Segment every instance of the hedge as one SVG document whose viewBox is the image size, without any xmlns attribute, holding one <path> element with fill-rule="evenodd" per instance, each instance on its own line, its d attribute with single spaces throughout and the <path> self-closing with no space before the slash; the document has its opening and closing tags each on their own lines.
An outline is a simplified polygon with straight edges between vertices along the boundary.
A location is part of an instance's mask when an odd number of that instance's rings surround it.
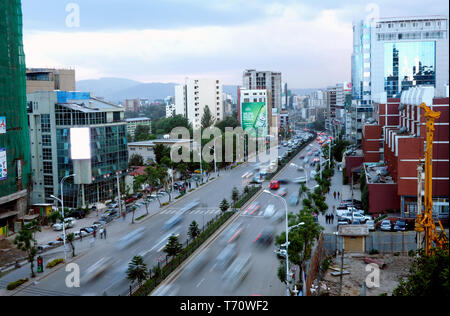
<svg viewBox="0 0 450 316">
<path fill-rule="evenodd" d="M 22 279 L 12 282 L 7 285 L 7 290 L 11 291 L 15 289 L 25 283 L 28 282 L 29 279 L 27 277 L 26 279 Z"/>
<path fill-rule="evenodd" d="M 64 261 L 64 259 L 54 259 L 54 260 L 48 263 L 47 262 L 46 268 L 52 268 L 59 264 L 63 263 Z"/>
</svg>

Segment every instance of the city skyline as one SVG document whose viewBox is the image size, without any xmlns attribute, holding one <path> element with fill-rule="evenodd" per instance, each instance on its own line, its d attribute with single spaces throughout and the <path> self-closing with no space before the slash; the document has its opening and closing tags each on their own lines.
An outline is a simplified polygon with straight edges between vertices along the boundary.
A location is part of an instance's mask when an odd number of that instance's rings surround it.
<svg viewBox="0 0 450 316">
<path fill-rule="evenodd" d="M 356 1 L 324 2 L 318 4 L 311 1 L 229 1 L 189 2 L 176 0 L 144 2 L 136 0 L 132 1 L 109 1 L 107 6 L 101 1 L 88 1 L 82 0 L 71 3 L 49 0 L 39 2 L 23 0 L 24 30 L 24 43 L 27 67 L 70 67 L 77 70 L 77 80 L 117 77 L 146 82 L 167 82 L 182 83 L 186 77 L 208 78 L 217 76 L 225 84 L 240 84 L 243 71 L 250 68 L 282 72 L 284 81 L 294 88 L 318 88 L 350 80 L 350 71 L 352 39 L 352 22 L 371 16 L 393 16 L 437 14 L 448 14 L 441 8 L 449 8 L 445 1 L 436 1 L 424 8 L 422 3 L 414 1 L 405 7 L 400 3 Z"/>
</svg>

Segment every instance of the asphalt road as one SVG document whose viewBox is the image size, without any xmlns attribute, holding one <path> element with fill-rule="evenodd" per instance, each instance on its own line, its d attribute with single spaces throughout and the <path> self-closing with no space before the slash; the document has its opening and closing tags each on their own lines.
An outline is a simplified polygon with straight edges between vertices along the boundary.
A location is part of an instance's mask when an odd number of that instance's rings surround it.
<svg viewBox="0 0 450 316">
<path fill-rule="evenodd" d="M 263 192 L 255 201 L 259 203 L 260 208 L 256 210 L 252 207 L 247 210 L 242 210 L 240 216 L 229 227 L 239 226 L 241 230 L 229 228 L 234 232 L 227 235 L 227 229 L 214 240 L 209 246 L 192 258 L 188 262 L 174 278 L 162 284 L 153 294 L 161 293 L 165 295 L 196 296 L 249 296 L 253 295 L 276 296 L 282 296 L 286 294 L 286 285 L 280 282 L 277 276 L 279 261 L 274 252 L 275 248 L 273 240 L 269 245 L 259 245 L 257 240 L 264 229 L 272 228 L 276 236 L 285 230 L 285 207 L 281 199 Z M 229 244 L 233 244 L 235 248 L 235 258 L 251 258 L 246 264 L 248 272 L 241 282 L 234 284 L 227 279 L 225 270 L 231 265 L 232 259 L 224 267 L 220 267 L 219 255 Z M 298 194 L 300 184 L 291 183 L 293 179 L 305 175 L 305 171 L 299 171 L 294 167 L 289 165 L 286 169 L 279 174 L 275 179 L 284 179 L 291 182 L 280 186 L 288 191 L 286 197 L 289 212 L 296 213 L 301 209 L 301 200 L 297 206 L 289 205 L 289 197 L 293 194 Z M 274 205 L 276 210 L 283 214 L 279 222 L 273 222 L 271 218 L 264 218 L 264 212 L 266 208 L 270 204 Z M 306 148 L 293 159 L 292 163 L 301 165 L 303 161 L 298 158 L 313 150 L 320 148 L 318 144 L 314 143 Z M 312 180 L 308 182 L 308 188 L 312 188 L 317 184 Z M 313 168 L 308 163 L 306 170 L 309 174 Z M 198 262 L 205 258 L 203 265 Z M 263 185 L 268 188 L 269 183 L 267 182 Z M 234 238 L 228 238 L 235 233 Z"/>
<path fill-rule="evenodd" d="M 106 240 L 97 238 L 93 244 L 90 238 L 83 237 L 83 241 L 75 241 L 77 256 L 74 261 L 80 268 L 81 283 L 80 287 L 67 287 L 66 278 L 69 274 L 63 267 L 57 268 L 36 283 L 16 293 L 18 295 L 106 295 L 114 296 L 127 294 L 129 290 L 129 282 L 126 278 L 125 272 L 131 259 L 136 255 L 142 255 L 148 267 L 152 268 L 158 264 L 158 259 L 165 260 L 164 247 L 170 235 L 175 233 L 179 238 L 180 243 L 185 243 L 187 239 L 187 231 L 190 223 L 195 220 L 201 227 L 220 213 L 218 206 L 224 198 L 231 200 L 231 192 L 234 186 L 238 187 L 242 192 L 243 184 L 243 175 L 247 174 L 255 169 L 256 163 L 249 163 L 229 171 L 221 172 L 219 177 L 212 182 L 201 187 L 162 211 L 157 211 L 152 208 L 152 212 L 149 217 L 137 224 L 130 224 L 129 215 L 125 221 L 118 219 L 107 227 L 108 234 Z M 170 229 L 164 229 L 164 224 L 182 207 L 194 201 L 199 201 L 200 205 L 184 214 L 180 223 Z M 30 273 L 29 264 L 20 269 L 13 271 L 0 280 L 2 286 L 23 277 L 28 277 Z M 143 231 L 131 244 L 120 248 L 122 238 L 132 232 L 136 232 Z M 90 280 L 86 279 L 91 268 L 102 262 L 108 262 L 100 266 L 105 268 L 103 272 Z M 62 247 L 61 247 L 44 256 L 44 265 L 53 259 L 63 257 Z M 287 148 L 280 148 L 281 155 Z"/>
</svg>

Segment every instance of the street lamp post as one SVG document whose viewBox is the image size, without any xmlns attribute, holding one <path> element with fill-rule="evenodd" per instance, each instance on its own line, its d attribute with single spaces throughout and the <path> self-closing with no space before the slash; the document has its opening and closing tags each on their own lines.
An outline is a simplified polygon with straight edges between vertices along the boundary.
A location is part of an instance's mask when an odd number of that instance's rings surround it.
<svg viewBox="0 0 450 316">
<path fill-rule="evenodd" d="M 268 190 L 264 190 L 264 192 L 273 196 L 281 199 L 282 200 L 285 207 L 286 219 L 286 244 L 285 242 L 286 248 L 286 296 L 290 296 L 289 282 L 290 280 L 289 266 L 288 247 L 289 246 L 288 233 L 290 229 L 300 226 L 304 224 L 303 222 L 291 227 L 288 227 L 288 208 L 287 203 L 284 198 L 274 194 Z"/>
</svg>

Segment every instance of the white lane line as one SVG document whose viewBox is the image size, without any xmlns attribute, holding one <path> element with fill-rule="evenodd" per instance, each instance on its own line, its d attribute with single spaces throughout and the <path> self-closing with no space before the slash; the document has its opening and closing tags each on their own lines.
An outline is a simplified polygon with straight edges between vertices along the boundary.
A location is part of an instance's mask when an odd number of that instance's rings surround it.
<svg viewBox="0 0 450 316">
<path fill-rule="evenodd" d="M 215 263 L 210 270 L 211 273 L 214 269 L 215 269 L 216 265 Z"/>
<path fill-rule="evenodd" d="M 201 284 L 201 282 L 202 284 L 205 279 L 206 278 L 204 278 L 196 285 L 197 289 Z"/>
<path fill-rule="evenodd" d="M 163 238 L 149 250 L 152 251 L 159 245 L 163 242 L 167 240 L 168 240 L 168 238 L 172 235 L 170 234 L 168 235 Z"/>
</svg>

